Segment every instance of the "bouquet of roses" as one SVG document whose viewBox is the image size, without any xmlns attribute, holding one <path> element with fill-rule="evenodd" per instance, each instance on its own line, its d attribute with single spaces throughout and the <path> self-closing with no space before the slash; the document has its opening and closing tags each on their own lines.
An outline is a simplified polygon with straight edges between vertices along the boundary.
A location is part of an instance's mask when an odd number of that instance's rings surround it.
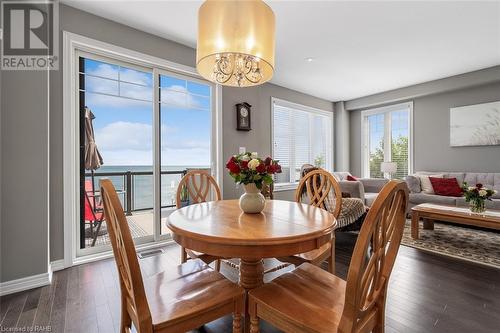
<svg viewBox="0 0 500 333">
<path fill-rule="evenodd" d="M 273 160 L 271 157 L 267 157 L 263 160 L 259 158 L 257 153 L 255 152 L 250 153 L 246 152 L 231 157 L 227 162 L 226 167 L 236 183 L 245 184 L 243 185 L 254 183 L 258 189 L 262 189 L 263 184 L 273 184 L 273 174 L 280 173 L 282 172 L 281 166 L 279 165 L 277 160 Z"/>
<path fill-rule="evenodd" d="M 491 198 L 495 193 L 496 195 L 497 191 L 483 187 L 483 184 L 476 184 L 476 186 L 471 186 L 470 188 L 466 182 L 464 182 L 462 188 L 465 198 L 467 202 L 480 200 L 481 201 L 488 200 L 492 200 Z"/>
</svg>

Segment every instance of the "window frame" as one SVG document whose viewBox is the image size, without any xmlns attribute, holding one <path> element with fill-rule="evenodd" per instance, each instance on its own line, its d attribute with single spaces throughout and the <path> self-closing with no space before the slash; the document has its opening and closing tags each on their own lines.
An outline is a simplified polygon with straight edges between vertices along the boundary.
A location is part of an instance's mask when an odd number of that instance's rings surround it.
<svg viewBox="0 0 500 333">
<path fill-rule="evenodd" d="M 393 104 L 381 107 L 369 109 L 361 111 L 361 177 L 366 178 L 370 178 L 369 162 L 370 158 L 369 141 L 369 127 L 368 118 L 369 116 L 382 114 L 386 115 L 390 114 L 394 111 L 400 111 L 405 108 L 408 109 L 408 174 L 412 174 L 414 169 L 414 152 L 413 148 L 414 144 L 413 135 L 413 101 L 403 103 Z M 391 117 L 384 116 L 384 147 L 391 147 L 391 133 L 392 129 L 391 124 Z M 384 162 L 390 162 L 392 158 L 391 153 L 391 149 L 386 153 L 384 148 Z M 388 174 L 383 176 L 387 178 Z"/>
<path fill-rule="evenodd" d="M 320 109 L 300 104 L 281 99 L 275 97 L 271 97 L 271 153 L 274 159 L 275 154 L 274 139 L 274 109 L 275 105 L 293 109 L 312 114 L 320 115 L 329 118 L 330 125 L 330 129 L 327 148 L 327 156 L 325 157 L 326 165 L 325 170 L 332 172 L 334 167 L 334 155 L 333 151 L 334 143 L 334 112 Z M 293 172 L 290 172 L 290 182 L 286 183 L 274 183 L 274 191 L 278 192 L 281 191 L 294 190 L 297 188 L 299 181 L 292 182 L 291 179 Z M 295 165 L 294 152 L 291 152 L 292 157 L 290 159 L 291 165 Z"/>
</svg>

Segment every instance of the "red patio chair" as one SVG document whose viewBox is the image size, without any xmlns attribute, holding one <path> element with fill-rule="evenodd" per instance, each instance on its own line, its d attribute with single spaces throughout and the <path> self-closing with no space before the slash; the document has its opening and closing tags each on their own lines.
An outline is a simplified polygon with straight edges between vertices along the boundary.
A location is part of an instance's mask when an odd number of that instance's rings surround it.
<svg viewBox="0 0 500 333">
<path fill-rule="evenodd" d="M 95 246 L 96 240 L 103 222 L 104 218 L 104 214 L 103 207 L 101 201 L 97 202 L 95 197 L 95 193 L 92 187 L 92 180 L 85 180 L 85 189 L 84 193 L 85 197 L 84 214 L 84 222 L 90 224 L 91 237 L 93 238 L 91 247 Z M 94 227 L 97 229 L 94 232 Z M 90 192 L 91 196 L 88 196 Z"/>
</svg>

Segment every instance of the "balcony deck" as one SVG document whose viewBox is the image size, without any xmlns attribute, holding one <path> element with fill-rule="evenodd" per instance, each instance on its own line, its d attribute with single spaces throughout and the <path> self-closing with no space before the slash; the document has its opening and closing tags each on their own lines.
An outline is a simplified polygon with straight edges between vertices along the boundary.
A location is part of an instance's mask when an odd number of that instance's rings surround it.
<svg viewBox="0 0 500 333">
<path fill-rule="evenodd" d="M 131 216 L 126 216 L 127 220 L 129 224 L 130 229 L 133 239 L 153 235 L 153 211 L 140 211 L 138 212 L 133 212 Z M 97 237 L 95 246 L 99 246 L 110 245 L 109 235 L 106 229 L 106 223 L 104 220 L 103 224 L 102 229 Z M 162 217 L 161 222 L 162 234 L 170 234 L 170 231 L 166 227 L 166 217 Z M 89 230 L 86 233 L 87 236 L 85 240 L 86 247 L 90 247 L 92 242 Z"/>
</svg>

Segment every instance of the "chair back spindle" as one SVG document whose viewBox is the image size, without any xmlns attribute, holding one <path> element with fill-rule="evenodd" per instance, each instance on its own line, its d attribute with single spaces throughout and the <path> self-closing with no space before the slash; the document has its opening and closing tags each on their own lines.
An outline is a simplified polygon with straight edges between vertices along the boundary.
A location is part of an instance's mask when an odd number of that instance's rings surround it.
<svg viewBox="0 0 500 333">
<path fill-rule="evenodd" d="M 191 203 L 199 203 L 208 201 L 210 195 L 212 190 L 216 201 L 221 200 L 221 193 L 216 181 L 206 170 L 189 170 L 184 176 L 179 183 L 176 195 L 176 207 L 181 208 L 183 200 L 182 201 L 183 191 L 186 193 Z"/>
<path fill-rule="evenodd" d="M 147 329 L 152 327 L 152 319 L 149 307 L 147 301 L 140 268 L 137 257 L 134 245 L 125 215 L 115 189 L 112 183 L 109 179 L 102 179 L 100 183 L 105 215 L 108 225 L 108 230 L 119 275 L 122 304 L 122 311 L 127 311 L 139 333 Z"/>
<path fill-rule="evenodd" d="M 408 189 L 405 182 L 393 180 L 384 187 L 371 207 L 361 228 L 354 250 L 349 269 L 347 278 L 345 302 L 342 318 L 339 325 L 339 332 L 369 332 L 376 327 L 384 327 L 385 305 L 388 281 L 392 270 L 401 241 L 405 222 L 405 214 L 408 201 Z"/>
<path fill-rule="evenodd" d="M 314 169 L 316 170 L 309 171 L 305 170 L 304 174 L 299 184 L 295 193 L 295 198 L 296 202 L 301 202 L 305 187 L 305 192 L 309 200 L 310 205 L 322 208 L 329 211 L 337 218 L 339 217 L 341 211 L 342 199 L 342 194 L 340 186 L 332 174 L 322 169 Z"/>
</svg>

